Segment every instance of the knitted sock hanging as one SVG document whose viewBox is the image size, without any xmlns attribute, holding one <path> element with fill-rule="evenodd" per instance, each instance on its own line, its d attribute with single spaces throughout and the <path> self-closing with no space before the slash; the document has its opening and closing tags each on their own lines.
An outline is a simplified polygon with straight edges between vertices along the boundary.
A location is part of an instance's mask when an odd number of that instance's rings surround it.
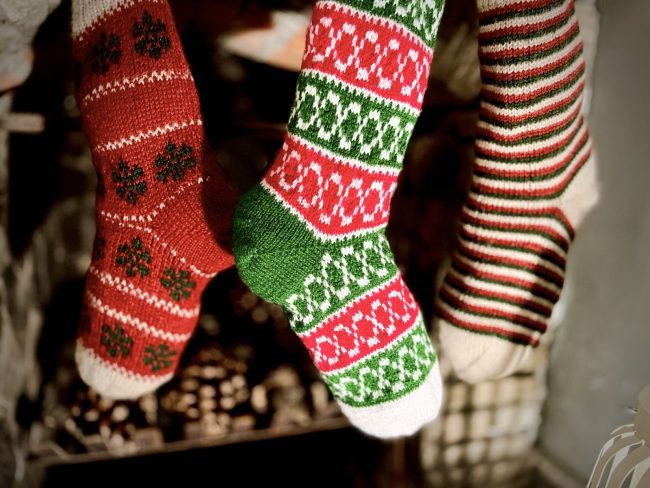
<svg viewBox="0 0 650 488">
<path fill-rule="evenodd" d="M 82 378 L 100 393 L 115 398 L 133 398 L 153 390 L 170 378 L 198 319 L 200 294 L 210 278 L 234 262 L 221 243 L 228 240 L 236 195 L 225 183 L 206 142 L 197 95 L 170 10 L 165 1 L 73 0 L 73 49 L 79 72 L 77 99 L 98 178 L 96 209 L 97 230 L 92 261 L 87 274 L 81 325 L 75 354 Z"/>
<path fill-rule="evenodd" d="M 479 49 L 483 85 L 473 182 L 463 209 L 458 243 L 451 269 L 444 281 L 437 302 L 441 343 L 458 376 L 471 382 L 507 376 L 520 366 L 546 329 L 549 317 L 562 289 L 567 256 L 575 229 L 598 198 L 594 161 L 588 130 L 580 111 L 583 97 L 585 69 L 578 24 L 572 0 L 478 0 L 480 22 Z"/>
<path fill-rule="evenodd" d="M 239 273 L 253 291 L 269 301 L 283 305 L 294 331 L 299 335 L 348 419 L 369 434 L 385 437 L 410 434 L 437 415 L 441 399 L 441 381 L 437 360 L 418 307 L 399 273 L 384 234 L 392 196 L 408 142 L 422 105 L 443 0 L 318 1 L 314 8 L 295 101 L 283 147 L 262 182 L 243 196 L 235 212 L 234 249 Z"/>
</svg>

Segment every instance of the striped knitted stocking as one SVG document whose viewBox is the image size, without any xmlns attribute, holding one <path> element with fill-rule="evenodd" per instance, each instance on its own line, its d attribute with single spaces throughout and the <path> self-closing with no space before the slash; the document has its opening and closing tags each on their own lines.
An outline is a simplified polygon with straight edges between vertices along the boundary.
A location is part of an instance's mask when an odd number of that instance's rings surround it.
<svg viewBox="0 0 650 488">
<path fill-rule="evenodd" d="M 234 252 L 240 274 L 251 289 L 269 301 L 283 305 L 294 331 L 299 335 L 351 423 L 369 434 L 386 437 L 410 434 L 436 416 L 442 395 L 438 364 L 418 308 L 397 269 L 384 234 L 391 199 L 409 138 L 420 110 L 442 8 L 442 0 L 347 0 L 317 2 L 314 8 L 295 101 L 283 147 L 262 182 L 243 196 L 234 214 Z"/>
<path fill-rule="evenodd" d="M 483 86 L 473 183 L 462 212 L 459 240 L 451 268 L 440 291 L 437 307 L 441 320 L 441 342 L 457 374 L 469 382 L 505 376 L 515 371 L 533 347 L 537 346 L 562 288 L 567 254 L 576 227 L 599 198 L 588 130 L 580 112 L 584 85 L 584 64 L 578 26 L 572 0 L 479 0 L 480 30 L 479 37 L 481 70 Z"/>
<path fill-rule="evenodd" d="M 98 178 L 96 208 L 97 230 L 93 259 L 87 274 L 83 315 L 75 354 L 82 378 L 100 393 L 114 398 L 132 398 L 151 391 L 170 378 L 198 317 L 200 294 L 209 279 L 234 261 L 219 243 L 229 231 L 234 205 L 234 193 L 227 187 L 209 151 L 203 131 L 199 103 L 169 7 L 165 1 L 73 0 L 73 51 L 80 71 L 77 98 Z"/>
</svg>

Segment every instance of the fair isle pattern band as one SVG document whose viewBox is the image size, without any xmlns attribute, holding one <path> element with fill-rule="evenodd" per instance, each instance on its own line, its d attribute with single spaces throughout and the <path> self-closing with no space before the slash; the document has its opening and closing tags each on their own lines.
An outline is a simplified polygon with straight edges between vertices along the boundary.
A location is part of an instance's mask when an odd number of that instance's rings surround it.
<svg viewBox="0 0 650 488">
<path fill-rule="evenodd" d="M 263 181 L 243 196 L 235 211 L 234 246 L 236 263 L 244 281 L 261 297 L 284 306 L 292 327 L 309 350 L 315 364 L 352 423 L 375 435 L 389 435 L 381 419 L 396 417 L 395 435 L 406 435 L 437 414 L 440 398 L 440 382 L 436 358 L 418 307 L 398 271 L 384 234 L 392 196 L 408 142 L 420 111 L 432 57 L 436 31 L 442 12 L 442 1 L 364 0 L 315 3 L 295 99 L 284 144 Z M 409 405 L 417 398 L 431 402 L 409 420 L 409 412 L 401 412 L 398 405 Z M 377 416 L 377 426 L 369 426 L 360 420 L 371 413 Z"/>
<path fill-rule="evenodd" d="M 585 76 L 581 42 L 572 0 L 479 0 L 480 29 L 479 38 L 482 81 L 480 117 L 472 188 L 462 211 L 458 242 L 451 269 L 442 286 L 437 303 L 438 314 L 447 324 L 465 331 L 499 338 L 521 346 L 537 346 L 562 289 L 568 250 L 578 224 L 597 198 L 597 190 L 591 178 L 593 166 L 589 133 L 580 111 Z"/>
<path fill-rule="evenodd" d="M 82 378 L 100 393 L 112 397 L 133 398 L 153 390 L 171 377 L 198 318 L 201 292 L 211 277 L 233 263 L 233 258 L 213 237 L 216 232 L 227 234 L 234 205 L 234 193 L 225 183 L 209 153 L 203 130 L 199 102 L 168 4 L 161 0 L 73 0 L 73 48 L 76 64 L 77 98 L 85 131 L 98 177 L 96 208 L 97 231 L 91 264 L 88 271 L 76 356 Z M 210 191 L 210 209 L 204 203 L 202 193 Z"/>
</svg>

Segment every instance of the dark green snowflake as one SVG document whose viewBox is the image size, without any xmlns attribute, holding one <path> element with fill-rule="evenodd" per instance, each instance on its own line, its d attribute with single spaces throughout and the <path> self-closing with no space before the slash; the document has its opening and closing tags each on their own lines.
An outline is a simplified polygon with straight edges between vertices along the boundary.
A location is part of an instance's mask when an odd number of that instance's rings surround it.
<svg viewBox="0 0 650 488">
<path fill-rule="evenodd" d="M 150 367 L 152 372 L 156 372 L 169 367 L 172 365 L 174 356 L 176 355 L 176 351 L 169 348 L 169 347 L 165 342 L 156 347 L 152 345 L 149 346 L 145 349 L 144 364 Z"/>
<path fill-rule="evenodd" d="M 117 323 L 112 327 L 105 323 L 102 327 L 102 333 L 100 339 L 101 344 L 106 347 L 108 352 L 112 357 L 116 357 L 119 355 L 126 357 L 130 355 L 134 342 L 130 335 L 127 334 L 119 323 Z"/>
<path fill-rule="evenodd" d="M 116 265 L 125 268 L 127 276 L 134 277 L 139 274 L 140 278 L 149 275 L 150 270 L 145 264 L 151 264 L 152 258 L 147 249 L 145 249 L 143 243 L 139 237 L 133 238 L 130 244 L 126 243 L 118 245 L 118 254 L 116 258 Z"/>
<path fill-rule="evenodd" d="M 190 280 L 191 275 L 188 271 L 180 270 L 177 272 L 172 268 L 168 268 L 164 274 L 160 281 L 163 287 L 169 290 L 171 296 L 175 301 L 179 301 L 183 298 L 189 298 L 192 290 L 196 287 L 196 282 Z"/>
<path fill-rule="evenodd" d="M 137 203 L 138 197 L 144 195 L 147 189 L 147 184 L 144 180 L 144 169 L 138 165 L 129 166 L 127 162 L 121 158 L 119 158 L 117 167 L 112 170 L 111 178 L 115 185 L 115 191 L 119 197 L 134 205 Z"/>
<path fill-rule="evenodd" d="M 142 55 L 147 55 L 153 59 L 158 59 L 171 48 L 171 41 L 167 34 L 166 24 L 160 19 L 155 19 L 145 10 L 141 19 L 135 22 L 131 33 L 136 41 L 134 45 L 136 52 Z"/>
<path fill-rule="evenodd" d="M 194 149 L 186 143 L 181 143 L 180 147 L 168 140 L 165 146 L 165 153 L 157 155 L 155 162 L 156 167 L 161 168 L 156 174 L 156 178 L 161 181 L 166 182 L 168 178 L 175 180 L 181 180 L 185 177 L 185 172 L 196 165 L 196 160 L 194 154 Z"/>
<path fill-rule="evenodd" d="M 91 53 L 91 71 L 97 74 L 106 74 L 110 68 L 111 65 L 118 63 L 121 57 L 120 38 L 114 33 L 107 34 L 103 31 L 100 35 L 99 41 L 93 46 Z"/>
</svg>

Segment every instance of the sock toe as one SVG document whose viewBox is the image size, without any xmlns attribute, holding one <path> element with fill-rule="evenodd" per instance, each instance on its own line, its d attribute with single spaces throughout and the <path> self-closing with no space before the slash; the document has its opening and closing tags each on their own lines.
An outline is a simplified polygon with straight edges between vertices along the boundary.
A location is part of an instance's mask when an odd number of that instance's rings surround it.
<svg viewBox="0 0 650 488">
<path fill-rule="evenodd" d="M 342 411 L 353 425 L 368 435 L 381 438 L 391 438 L 412 435 L 424 425 L 434 420 L 438 415 L 442 402 L 442 383 L 439 363 L 437 360 L 429 372 L 425 381 L 414 390 L 403 396 L 393 401 L 370 407 L 353 407 L 339 402 Z"/>
<path fill-rule="evenodd" d="M 96 392 L 103 396 L 117 400 L 135 399 L 152 392 L 172 378 L 172 373 L 161 376 L 145 377 L 129 372 L 115 364 L 110 364 L 94 354 L 92 350 L 85 347 L 80 340 L 76 343 L 75 358 L 81 378 L 86 384 L 91 385 Z"/>
<path fill-rule="evenodd" d="M 497 337 L 470 332 L 456 327 L 441 319 L 439 326 L 441 344 L 444 353 L 451 363 L 457 377 L 468 383 L 477 383 L 483 381 L 499 379 L 515 373 L 528 357 L 532 349 L 521 345 L 511 343 Z"/>
</svg>

